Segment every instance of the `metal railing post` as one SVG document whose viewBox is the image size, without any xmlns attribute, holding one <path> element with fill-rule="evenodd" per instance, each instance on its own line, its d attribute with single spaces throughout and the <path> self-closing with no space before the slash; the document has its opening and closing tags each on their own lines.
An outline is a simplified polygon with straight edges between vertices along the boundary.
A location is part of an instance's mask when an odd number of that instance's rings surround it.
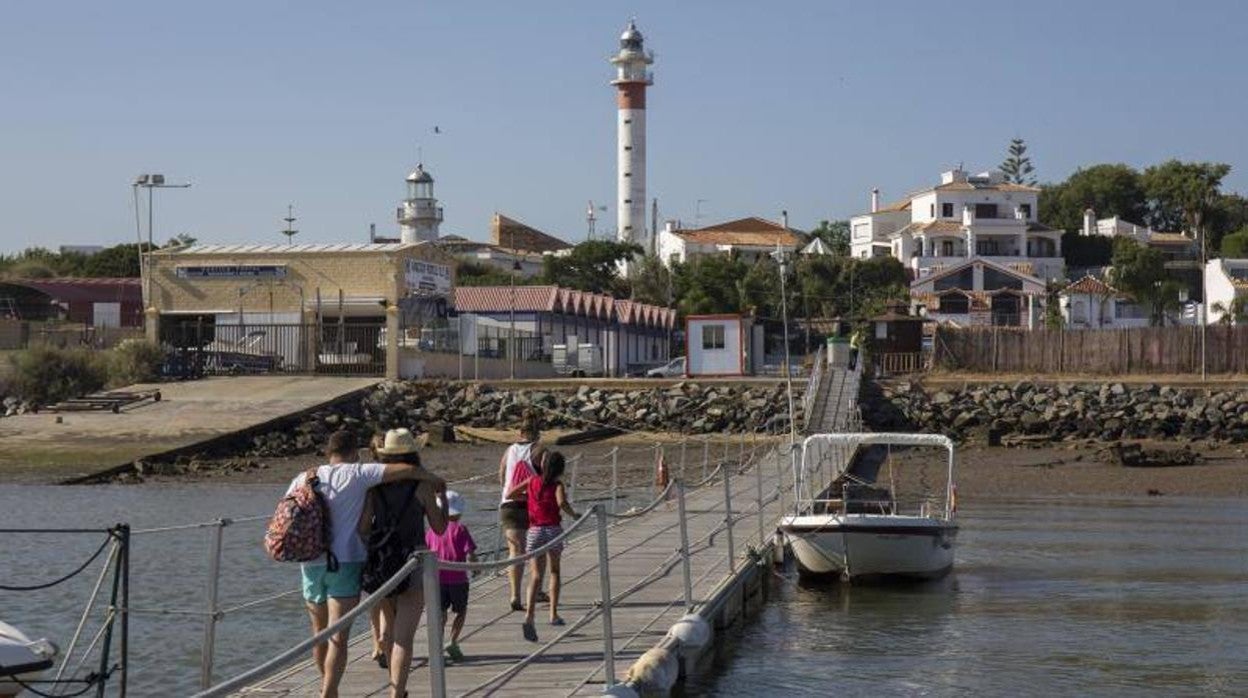
<svg viewBox="0 0 1248 698">
<path fill-rule="evenodd" d="M 607 523 L 607 516 L 601 505 L 595 505 L 598 543 L 600 582 L 604 652 L 604 667 L 606 688 L 609 689 L 616 684 L 612 614 L 612 599 L 610 583 Z"/>
<path fill-rule="evenodd" d="M 611 450 L 611 513 L 615 514 L 618 510 L 618 461 L 619 447 L 617 446 Z"/>
<path fill-rule="evenodd" d="M 687 439 L 682 439 L 680 453 L 680 478 L 682 481 L 686 479 L 687 445 L 688 444 Z"/>
<path fill-rule="evenodd" d="M 765 540 L 764 528 L 765 530 L 763 499 L 763 488 L 762 463 L 761 460 L 754 464 L 756 487 L 756 494 L 758 511 L 757 515 L 758 523 L 759 546 L 761 550 Z"/>
<path fill-rule="evenodd" d="M 709 461 L 709 441 L 703 441 L 702 467 L 701 482 L 706 480 Z"/>
<path fill-rule="evenodd" d="M 745 444 L 746 438 L 745 433 L 743 430 L 740 435 L 738 459 L 738 466 L 739 468 L 743 466 L 745 461 Z"/>
<path fill-rule="evenodd" d="M 774 461 L 776 469 L 776 488 L 779 510 L 782 515 L 785 511 L 784 494 L 784 486 L 785 480 L 783 472 L 782 457 L 778 446 L 774 452 Z"/>
<path fill-rule="evenodd" d="M 568 496 L 571 501 L 576 501 L 576 495 L 578 478 L 579 466 L 583 454 L 578 453 L 571 458 L 572 464 L 569 491 Z"/>
<path fill-rule="evenodd" d="M 690 557 L 684 481 L 679 479 L 676 484 L 678 499 L 678 505 L 679 525 L 681 541 L 681 551 L 685 607 L 687 612 L 693 612 L 693 599 Z"/>
<path fill-rule="evenodd" d="M 226 520 L 218 520 L 215 526 L 210 530 L 206 595 L 206 607 L 207 613 L 204 626 L 203 642 L 201 650 L 201 665 L 200 688 L 205 690 L 211 687 L 215 653 L 215 632 L 218 616 L 219 575 L 222 551 L 223 531 L 226 524 Z"/>
<path fill-rule="evenodd" d="M 726 512 L 725 518 L 726 526 L 726 537 L 728 552 L 729 565 L 730 571 L 735 572 L 735 550 L 733 534 L 733 515 L 732 511 L 729 469 L 725 467 L 721 472 L 724 491 L 724 497 Z"/>
<path fill-rule="evenodd" d="M 445 674 L 445 666 L 443 652 L 443 628 L 437 555 L 433 551 L 425 550 L 420 552 L 427 633 L 428 664 L 430 676 L 430 695 L 434 698 L 446 698 Z"/>
</svg>

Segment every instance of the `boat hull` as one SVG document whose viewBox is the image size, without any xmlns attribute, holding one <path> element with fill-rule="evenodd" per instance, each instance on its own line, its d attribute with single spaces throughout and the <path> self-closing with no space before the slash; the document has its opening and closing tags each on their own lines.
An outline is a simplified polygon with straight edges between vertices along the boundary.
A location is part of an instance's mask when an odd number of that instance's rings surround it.
<svg viewBox="0 0 1248 698">
<path fill-rule="evenodd" d="M 926 517 L 879 515 L 832 515 L 786 517 L 780 527 L 803 573 L 818 575 L 836 575 L 862 581 L 874 579 L 934 579 L 944 576 L 952 569 L 957 528 L 952 522 Z"/>
</svg>

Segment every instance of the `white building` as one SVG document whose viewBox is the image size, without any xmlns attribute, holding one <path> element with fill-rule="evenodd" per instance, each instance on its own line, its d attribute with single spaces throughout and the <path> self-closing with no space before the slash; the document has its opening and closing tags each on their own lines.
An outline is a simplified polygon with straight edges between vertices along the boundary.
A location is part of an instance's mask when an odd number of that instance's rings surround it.
<svg viewBox="0 0 1248 698">
<path fill-rule="evenodd" d="M 1047 280 L 1064 278 L 1064 265 L 1061 252 L 1061 231 L 1044 225 L 1036 219 L 1040 188 L 1006 182 L 1003 173 L 995 170 L 975 175 L 957 169 L 942 173 L 940 184 L 908 195 L 904 201 L 880 207 L 878 190 L 872 192 L 872 212 L 851 218 L 851 254 L 856 257 L 892 256 L 902 261 L 918 280 L 972 259 L 983 259 L 1028 276 Z"/>
<path fill-rule="evenodd" d="M 1192 261 L 1198 258 L 1199 242 L 1195 237 L 1179 232 L 1166 232 L 1156 231 L 1147 226 L 1127 221 L 1115 216 L 1109 218 L 1097 219 L 1093 209 L 1089 208 L 1084 211 L 1084 220 L 1081 234 L 1087 236 L 1124 237 L 1160 250 L 1170 262 L 1181 261 Z"/>
<path fill-rule="evenodd" d="M 648 253 L 654 249 L 654 231 L 646 228 L 646 130 L 645 126 L 646 88 L 653 83 L 653 76 L 646 68 L 654 62 L 653 54 L 643 51 L 643 37 L 633 21 L 620 36 L 620 51 L 609 60 L 617 67 L 617 75 L 611 84 L 617 87 L 617 236 L 619 241 L 638 244 Z"/>
<path fill-rule="evenodd" d="M 1214 324 L 1225 322 L 1238 323 L 1244 321 L 1244 316 L 1248 314 L 1248 259 L 1231 259 L 1220 258 L 1207 261 L 1204 271 L 1204 277 L 1206 299 L 1209 305 L 1207 323 Z"/>
<path fill-rule="evenodd" d="M 802 241 L 795 232 L 782 223 L 777 223 L 757 217 L 749 217 L 696 229 L 680 229 L 678 223 L 670 221 L 660 233 L 658 243 L 658 253 L 662 261 L 669 266 L 674 262 L 685 263 L 699 256 L 735 253 L 748 264 L 752 264 L 764 256 L 776 251 L 777 247 L 784 252 L 794 253 Z"/>
<path fill-rule="evenodd" d="M 406 178 L 407 195 L 398 208 L 396 216 L 400 227 L 400 241 L 404 243 L 429 242 L 437 241 L 439 234 L 439 227 L 443 219 L 443 210 L 438 204 L 433 192 L 433 177 L 423 168 L 423 164 L 419 164 Z"/>
<path fill-rule="evenodd" d="M 685 322 L 686 348 L 686 375 L 693 377 L 731 376 L 742 376 L 750 373 L 751 355 L 752 321 L 746 317 L 730 315 L 692 315 L 687 317 Z"/>
<path fill-rule="evenodd" d="M 1148 310 L 1142 307 L 1130 297 L 1095 277 L 1088 275 L 1069 285 L 1060 292 L 1059 299 L 1062 316 L 1066 326 L 1072 329 L 1114 329 L 1150 326 Z"/>
</svg>

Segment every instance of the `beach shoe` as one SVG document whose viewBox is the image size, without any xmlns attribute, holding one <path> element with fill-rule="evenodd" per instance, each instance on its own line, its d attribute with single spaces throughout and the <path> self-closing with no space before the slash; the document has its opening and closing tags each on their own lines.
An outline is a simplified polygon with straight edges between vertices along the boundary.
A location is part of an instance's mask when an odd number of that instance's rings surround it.
<svg viewBox="0 0 1248 698">
<path fill-rule="evenodd" d="M 526 609 L 520 601 L 512 601 L 510 605 L 512 611 L 522 612 Z"/>
<path fill-rule="evenodd" d="M 562 626 L 566 625 L 565 620 L 558 616 L 556 616 L 550 620 L 550 625 L 555 626 Z"/>
<path fill-rule="evenodd" d="M 522 624 L 522 631 L 525 639 L 531 642 L 537 642 L 538 638 L 534 624 L 530 622 L 526 622 Z"/>
<path fill-rule="evenodd" d="M 544 591 L 539 591 L 537 595 L 536 600 L 539 602 L 545 603 L 551 601 L 548 593 Z"/>
<path fill-rule="evenodd" d="M 445 649 L 448 656 L 452 661 L 458 662 L 464 660 L 464 654 L 457 644 L 453 643 L 448 645 Z"/>
</svg>

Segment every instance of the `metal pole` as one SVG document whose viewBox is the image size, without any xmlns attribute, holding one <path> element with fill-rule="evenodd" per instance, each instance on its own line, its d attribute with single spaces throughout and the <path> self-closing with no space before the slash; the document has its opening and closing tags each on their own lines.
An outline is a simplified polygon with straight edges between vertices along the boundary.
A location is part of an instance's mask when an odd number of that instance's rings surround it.
<svg viewBox="0 0 1248 698">
<path fill-rule="evenodd" d="M 606 513 L 600 505 L 594 505 L 597 522 L 597 527 L 602 618 L 604 653 L 604 666 L 606 689 L 612 688 L 616 684 L 612 614 L 612 599 L 610 583 L 608 542 Z"/>
<path fill-rule="evenodd" d="M 785 479 L 783 476 L 783 468 L 781 455 L 778 447 L 774 453 L 774 460 L 776 468 L 776 488 L 779 510 L 782 514 L 785 510 L 783 486 Z"/>
<path fill-rule="evenodd" d="M 687 448 L 687 439 L 681 440 L 680 457 L 680 477 L 682 481 L 686 478 Z"/>
<path fill-rule="evenodd" d="M 568 492 L 568 496 L 571 501 L 576 501 L 576 495 L 578 478 L 579 466 L 583 454 L 576 454 L 572 459 L 572 466 L 571 471 L 570 484 Z"/>
<path fill-rule="evenodd" d="M 149 185 L 148 190 L 149 217 L 148 224 L 148 247 L 149 253 L 148 255 L 147 268 L 148 297 L 151 302 L 151 276 L 152 272 L 151 259 L 151 252 L 154 246 L 153 239 L 153 223 L 154 217 L 153 208 L 154 188 Z"/>
<path fill-rule="evenodd" d="M 109 654 L 113 630 L 118 612 L 118 606 L 122 573 L 126 552 L 125 547 L 128 542 L 128 527 L 125 527 L 126 535 L 122 534 L 123 525 L 119 525 L 116 529 L 116 533 L 121 549 L 114 568 L 112 583 L 112 588 L 106 621 L 107 626 L 104 633 L 103 643 L 100 653 L 100 662 L 98 672 L 101 676 L 108 674 Z M 103 698 L 105 694 L 106 682 L 102 680 L 97 687 L 97 697 Z"/>
<path fill-rule="evenodd" d="M 515 333 L 516 329 L 515 320 L 515 307 L 516 303 L 515 290 L 515 273 L 513 269 L 510 278 L 510 326 L 508 342 L 509 368 L 509 376 L 511 380 L 515 380 Z"/>
<path fill-rule="evenodd" d="M 758 510 L 757 517 L 760 550 L 763 545 L 765 540 L 765 536 L 764 531 L 765 527 L 763 505 L 763 489 L 762 462 L 760 458 L 754 465 L 756 485 L 756 494 Z"/>
<path fill-rule="evenodd" d="M 444 655 L 442 641 L 443 625 L 441 616 L 442 612 L 436 554 L 428 549 L 420 552 L 427 627 L 427 652 L 430 677 L 430 695 L 434 698 L 446 698 Z"/>
<path fill-rule="evenodd" d="M 463 315 L 457 315 L 457 325 L 458 333 L 457 340 L 458 348 L 457 352 L 458 356 L 458 377 L 461 382 L 464 380 L 464 344 L 463 321 Z"/>
<path fill-rule="evenodd" d="M 784 373 L 786 381 L 788 412 L 790 424 L 790 442 L 796 442 L 797 438 L 792 377 L 787 311 L 786 286 L 785 275 L 786 277 L 787 257 L 781 253 L 780 273 L 781 289 L 782 321 L 784 336 L 784 351 L 785 369 Z"/>
<path fill-rule="evenodd" d="M 201 651 L 201 673 L 200 682 L 201 690 L 206 690 L 212 686 L 212 678 L 215 650 L 215 627 L 217 622 L 219 582 L 219 575 L 222 551 L 224 520 L 219 520 L 211 530 L 208 549 L 206 601 L 207 616 L 205 620 L 203 641 Z"/>
<path fill-rule="evenodd" d="M 618 457 L 619 447 L 614 447 L 611 452 L 611 513 L 617 513 L 618 486 Z"/>
<path fill-rule="evenodd" d="M 677 486 L 679 524 L 681 540 L 681 551 L 685 607 L 687 612 L 692 612 L 693 604 L 692 584 L 686 511 L 685 488 L 683 480 L 677 480 Z"/>
<path fill-rule="evenodd" d="M 700 481 L 704 481 L 707 476 L 707 472 L 709 461 L 709 441 L 703 441 L 702 470 Z"/>
<path fill-rule="evenodd" d="M 119 695 L 123 698 L 127 695 L 128 673 L 128 630 L 129 608 L 129 567 L 131 548 L 131 530 L 129 524 L 121 524 L 119 528 L 122 542 L 122 553 L 120 561 L 121 577 L 121 598 L 122 608 L 120 616 L 121 632 L 119 652 L 120 659 Z"/>
<path fill-rule="evenodd" d="M 726 528 L 726 537 L 728 552 L 729 567 L 731 572 L 735 572 L 735 550 L 733 534 L 733 516 L 732 512 L 729 470 L 725 467 L 721 472 L 724 490 L 724 497 L 726 512 L 725 516 Z"/>
</svg>

